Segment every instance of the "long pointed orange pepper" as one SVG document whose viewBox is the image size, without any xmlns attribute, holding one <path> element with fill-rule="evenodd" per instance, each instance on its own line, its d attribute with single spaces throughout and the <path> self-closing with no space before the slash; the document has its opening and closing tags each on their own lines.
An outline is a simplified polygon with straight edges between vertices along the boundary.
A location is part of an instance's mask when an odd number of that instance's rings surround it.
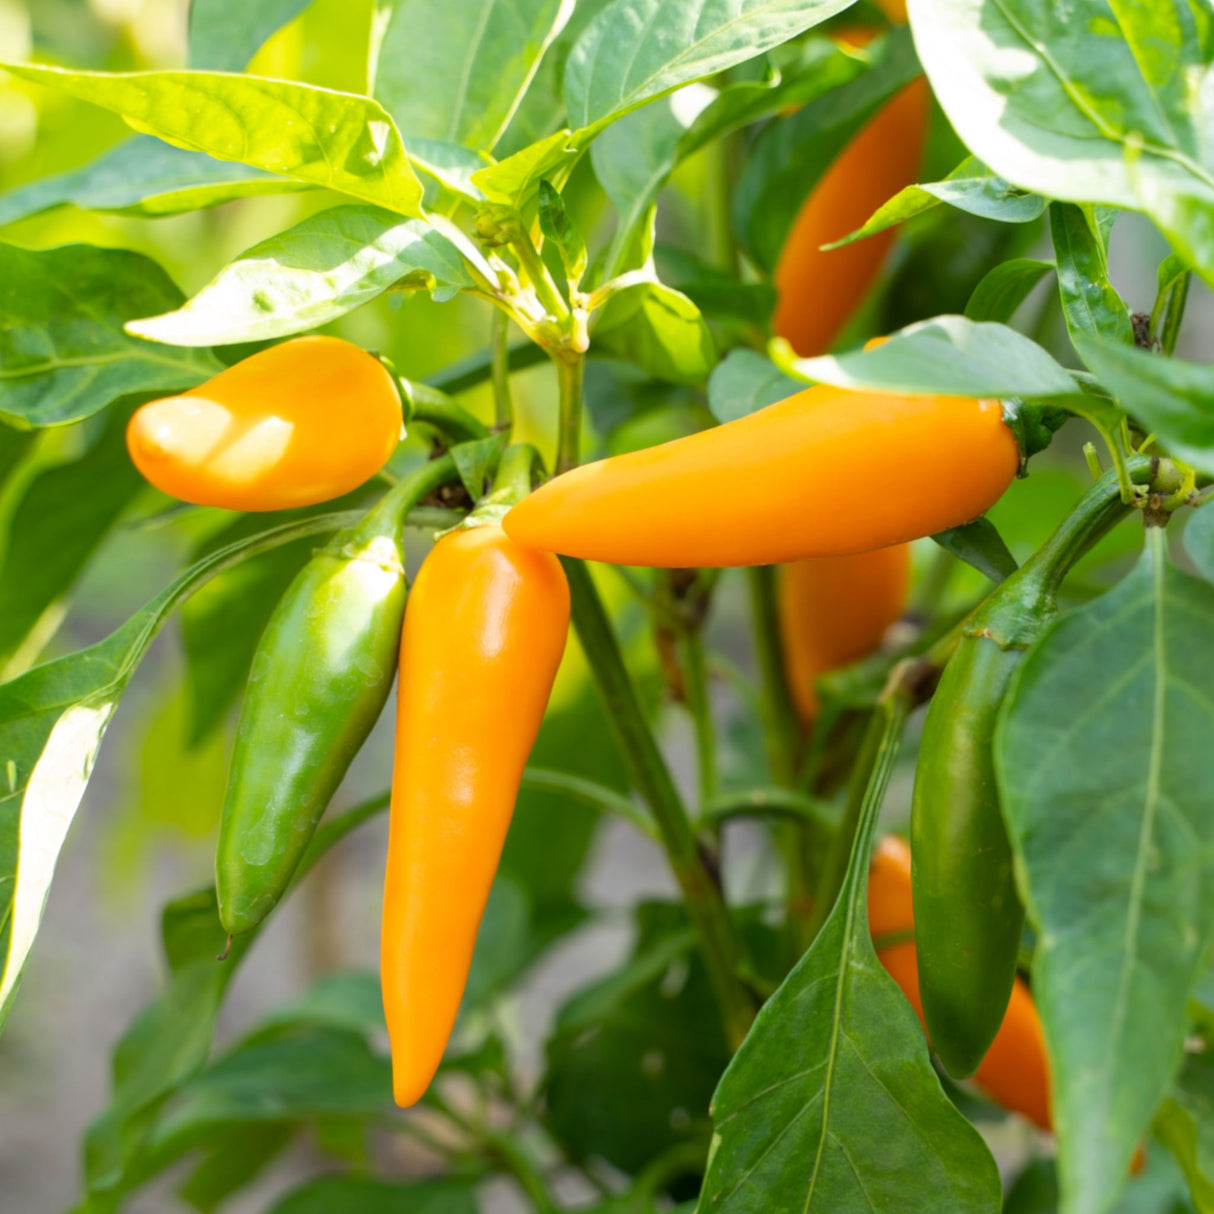
<svg viewBox="0 0 1214 1214">
<path fill-rule="evenodd" d="M 421 1098 L 438 1068 L 460 1004 L 478 930 L 514 807 L 523 770 L 539 728 L 567 638 L 570 598 L 563 571 L 554 556 L 521 548 L 493 524 L 450 533 L 439 541 L 423 563 L 407 603 L 401 646 L 397 731 L 381 946 L 382 991 L 390 1040 L 396 1102 L 405 1108 Z"/>
<path fill-rule="evenodd" d="M 668 443 L 581 466 L 549 481 L 512 509 L 503 524 L 510 537 L 529 546 L 608 563 L 676 568 L 746 566 L 866 551 L 932 534 L 972 520 L 996 502 L 1018 472 L 1020 451 L 998 401 L 945 396 L 905 396 L 852 391 L 821 384 L 739 419 Z"/>
<path fill-rule="evenodd" d="M 813 682 L 818 676 L 857 661 L 875 650 L 890 626 L 900 618 L 906 604 L 910 571 L 910 545 L 901 544 L 864 553 L 798 561 L 785 566 L 780 575 L 778 606 L 787 682 L 802 724 L 812 721 L 819 709 Z"/>
</svg>

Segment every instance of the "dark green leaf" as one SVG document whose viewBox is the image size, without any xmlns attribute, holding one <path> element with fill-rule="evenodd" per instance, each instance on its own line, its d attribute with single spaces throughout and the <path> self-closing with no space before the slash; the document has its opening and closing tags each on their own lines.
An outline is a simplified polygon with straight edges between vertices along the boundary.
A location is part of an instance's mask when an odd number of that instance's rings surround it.
<svg viewBox="0 0 1214 1214">
<path fill-rule="evenodd" d="M 703 1214 L 903 1214 L 911 1210 L 947 1210 L 951 1214 L 997 1214 L 1002 1192 L 997 1168 L 980 1137 L 941 1091 L 916 1014 L 878 961 L 869 935 L 866 908 L 867 875 L 873 832 L 897 749 L 900 709 L 887 705 L 877 760 L 869 783 L 846 877 L 830 915 L 810 948 L 762 1010 L 717 1088 L 712 1112 L 716 1133 L 699 1207 Z"/>
<path fill-rule="evenodd" d="M 941 181 L 908 186 L 879 208 L 862 227 L 837 243 L 843 245 L 873 235 L 933 209 L 943 203 L 973 215 L 1006 223 L 1028 223 L 1044 214 L 1046 202 L 1041 196 L 1017 189 L 993 173 L 972 155 L 963 161 Z"/>
<path fill-rule="evenodd" d="M 1002 1214 L 1058 1214 L 1058 1186 L 1056 1168 L 1051 1160 L 1036 1160 L 1029 1163 L 1017 1177 L 1006 1195 Z"/>
<path fill-rule="evenodd" d="M 38 180 L 0 197 L 0 226 L 70 203 L 84 210 L 145 215 L 168 215 L 212 206 L 241 197 L 299 191 L 310 187 L 236 162 L 223 162 L 199 152 L 174 147 L 150 136 L 138 136 L 121 143 L 81 167 Z"/>
<path fill-rule="evenodd" d="M 1055 202 L 1050 207 L 1050 228 L 1055 253 L 1059 287 L 1064 316 L 1071 338 L 1082 336 L 1133 345 L 1134 339 L 1129 310 L 1108 279 L 1107 244 L 1091 207 Z"/>
<path fill-rule="evenodd" d="M 849 0 L 745 0 L 727 5 L 710 0 L 616 0 L 587 27 L 570 53 L 564 76 L 564 93 L 570 125 L 582 128 L 578 135 L 583 144 L 606 125 L 641 105 L 690 82 L 720 73 L 795 37 L 848 6 Z"/>
<path fill-rule="evenodd" d="M 313 0 L 191 0 L 189 11 L 189 62 L 191 68 L 218 71 L 242 72 L 256 52 L 271 35 L 303 12 Z"/>
<path fill-rule="evenodd" d="M 261 1126 L 238 1125 L 227 1131 L 209 1135 L 207 1142 L 207 1152 L 177 1191 L 181 1198 L 203 1214 L 211 1214 L 222 1202 L 256 1178 L 270 1162 L 284 1150 L 294 1135 L 294 1126 L 269 1123 Z"/>
<path fill-rule="evenodd" d="M 805 384 L 788 376 L 765 356 L 753 350 L 734 349 L 714 369 L 708 383 L 708 406 L 719 422 L 727 422 L 740 418 L 803 390 Z"/>
<path fill-rule="evenodd" d="M 1209 11 L 1186 0 L 1154 0 L 1148 5 L 1111 5 L 1094 0 L 1062 6 L 1038 0 L 911 0 L 910 14 L 919 55 L 945 113 L 968 148 L 1010 182 L 1051 198 L 1080 203 L 1095 202 L 1147 212 L 1208 279 L 1214 276 L 1214 159 L 1205 132 L 1204 98 L 1191 82 L 1206 75 L 1214 45 L 1207 36 Z"/>
<path fill-rule="evenodd" d="M 774 268 L 787 235 L 807 196 L 854 136 L 893 95 L 920 72 L 910 38 L 905 31 L 893 31 L 879 46 L 871 68 L 858 78 L 810 102 L 788 118 L 772 124 L 755 140 L 733 197 L 733 226 L 743 246 L 766 271 Z"/>
<path fill-rule="evenodd" d="M 933 535 L 932 539 L 944 549 L 973 567 L 997 584 L 1016 571 L 1018 564 L 994 525 L 987 518 L 981 518 L 964 525 Z"/>
<path fill-rule="evenodd" d="M 1017 258 L 998 264 L 986 275 L 974 290 L 965 308 L 965 318 L 977 322 L 987 321 L 1008 324 L 1018 309 L 1041 279 L 1055 268 L 1052 263 L 1030 258 Z"/>
<path fill-rule="evenodd" d="M 631 362 L 657 378 L 678 383 L 699 383 L 706 378 L 718 359 L 716 343 L 697 307 L 683 294 L 656 281 L 637 284 L 612 297 L 600 312 L 593 334 L 595 348 Z"/>
<path fill-rule="evenodd" d="M 770 332 L 771 320 L 777 298 L 775 288 L 767 282 L 743 282 L 731 275 L 706 264 L 694 255 L 659 243 L 654 249 L 661 280 L 667 282 L 688 297 L 710 321 L 743 325 L 765 336 Z"/>
<path fill-rule="evenodd" d="M 310 184 L 324 186 L 405 215 L 421 217 L 422 191 L 392 119 L 375 100 L 294 82 L 216 72 L 153 71 L 129 73 L 79 72 L 32 65 L 11 65 L 9 72 L 119 113 L 134 129 L 224 160 L 240 162 Z"/>
<path fill-rule="evenodd" d="M 892 335 L 888 341 L 872 349 L 839 355 L 796 360 L 795 371 L 808 379 L 850 388 L 926 394 L 938 393 L 979 397 L 1071 398 L 1079 395 L 1078 383 L 1040 345 L 1002 324 L 974 322 L 959 316 L 941 316 L 908 327 Z"/>
<path fill-rule="evenodd" d="M 378 19 L 380 25 L 374 55 L 374 94 L 408 135 L 462 144 L 474 150 L 493 149 L 522 98 L 544 52 L 563 27 L 573 9 L 572 0 L 454 0 L 439 6 L 428 0 L 380 0 Z"/>
<path fill-rule="evenodd" d="M 94 414 L 126 394 L 191 387 L 218 371 L 221 365 L 207 352 L 168 350 L 126 335 L 122 326 L 128 319 L 177 306 L 182 295 L 156 263 L 136 253 L 75 244 L 38 252 L 0 243 L 0 416 L 33 425 L 63 424 Z"/>
<path fill-rule="evenodd" d="M 1188 518 L 1183 535 L 1184 548 L 1202 576 L 1209 582 L 1214 582 L 1214 509 L 1203 508 Z"/>
<path fill-rule="evenodd" d="M 6 958 L 0 976 L 0 1028 L 7 1016 L 38 927 L 60 849 L 85 790 L 104 733 L 135 670 L 163 623 L 178 605 L 209 578 L 248 555 L 296 537 L 330 531 L 351 520 L 349 515 L 325 515 L 278 528 L 221 550 L 192 566 L 105 640 L 81 652 L 35 668 L 0 687 L 0 954 Z"/>
<path fill-rule="evenodd" d="M 626 1172 L 635 1173 L 676 1144 L 702 1140 L 706 1154 L 709 1134 L 708 1107 L 714 1087 L 729 1058 L 708 979 L 679 908 L 652 903 L 640 908 L 640 936 L 635 955 L 622 969 L 577 994 L 560 1012 L 548 1049 L 548 1071 L 545 1083 L 550 1130 L 577 1159 L 599 1155 Z"/>
<path fill-rule="evenodd" d="M 1204 1040 L 1200 1052 L 1188 1055 L 1172 1095 L 1163 1105 L 1153 1123 L 1154 1133 L 1167 1147 L 1183 1171 L 1197 1214 L 1212 1214 L 1214 1210 L 1214 1061 Z"/>
<path fill-rule="evenodd" d="M 421 219 L 407 219 L 373 206 L 342 206 L 321 212 L 246 251 L 181 308 L 158 315 L 148 315 L 127 325 L 128 333 L 175 346 L 212 346 L 280 338 L 313 329 L 333 321 L 392 288 L 428 290 L 443 301 L 475 285 L 458 250 L 445 235 Z"/>
<path fill-rule="evenodd" d="M 1136 568 L 1112 592 L 1053 624 L 1028 657 L 1006 704 L 995 748 L 999 782 L 1030 920 L 1039 934 L 1032 977 L 1052 1062 L 1054 1119 L 1057 1126 L 1064 1209 L 1096 1213 L 1108 1210 L 1123 1187 L 1133 1152 L 1179 1067 L 1187 1025 L 1186 1005 L 1214 934 L 1214 791 L 1206 775 L 1214 744 L 1214 711 L 1207 690 L 1214 682 L 1214 588 L 1167 565 L 1162 531 L 1150 528 L 1146 551 Z"/>
<path fill-rule="evenodd" d="M 267 1214 L 478 1214 L 479 1206 L 471 1183 L 454 1180 L 396 1184 L 363 1177 L 339 1176 L 314 1181 L 295 1191 L 274 1206 Z"/>
<path fill-rule="evenodd" d="M 125 431 L 130 409 L 115 409 L 94 444 L 76 459 L 40 472 L 25 490 L 11 517 L 9 541 L 0 560 L 0 672 L 8 662 L 19 671 L 32 664 L 53 633 L 62 601 L 103 540 L 144 483 L 126 455 Z"/>
<path fill-rule="evenodd" d="M 547 180 L 541 180 L 539 184 L 539 219 L 543 235 L 557 245 L 569 280 L 575 283 L 580 281 L 587 263 L 587 251 L 583 238 L 570 221 L 560 194 Z"/>
<path fill-rule="evenodd" d="M 1180 361 L 1129 347 L 1080 338 L 1075 343 L 1080 355 L 1118 402 L 1153 434 L 1168 451 L 1203 472 L 1214 473 L 1214 367 Z"/>
<path fill-rule="evenodd" d="M 260 1022 L 256 1031 L 257 1036 L 277 1034 L 283 1030 L 303 1027 L 320 1028 L 367 1036 L 384 1031 L 384 1016 L 378 975 L 362 970 L 351 970 L 327 975 L 319 979 L 301 995 L 277 1006 Z"/>
<path fill-rule="evenodd" d="M 461 482 L 474 502 L 479 500 L 487 490 L 489 479 L 493 474 L 502 451 L 510 436 L 504 431 L 487 437 L 457 444 L 451 450 Z"/>
</svg>

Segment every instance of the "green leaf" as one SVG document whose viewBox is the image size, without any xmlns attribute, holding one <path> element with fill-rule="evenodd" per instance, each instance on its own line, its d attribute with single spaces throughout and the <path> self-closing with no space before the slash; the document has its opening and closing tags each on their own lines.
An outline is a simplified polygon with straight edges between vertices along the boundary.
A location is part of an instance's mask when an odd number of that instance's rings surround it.
<svg viewBox="0 0 1214 1214">
<path fill-rule="evenodd" d="M 268 1124 L 261 1126 L 238 1125 L 225 1132 L 209 1135 L 207 1142 L 207 1152 L 177 1191 L 179 1196 L 203 1214 L 210 1214 L 230 1196 L 255 1179 L 273 1159 L 283 1151 L 294 1136 L 295 1128 L 289 1125 Z"/>
<path fill-rule="evenodd" d="M 570 54 L 565 70 L 564 92 L 570 125 L 579 128 L 578 140 L 583 146 L 600 130 L 632 110 L 683 85 L 723 72 L 799 35 L 847 7 L 848 0 L 664 0 L 616 0 L 587 27 Z"/>
<path fill-rule="evenodd" d="M 1056 202 L 1050 206 L 1050 228 L 1055 254 L 1059 288 L 1066 325 L 1072 339 L 1082 336 L 1130 345 L 1134 345 L 1134 336 L 1128 308 L 1109 281 L 1106 238 L 1100 230 L 1092 208 Z"/>
<path fill-rule="evenodd" d="M 441 301 L 475 285 L 458 250 L 445 235 L 421 219 L 407 219 L 373 206 L 340 206 L 317 214 L 246 251 L 189 301 L 174 311 L 131 321 L 126 327 L 131 334 L 172 345 L 195 347 L 268 340 L 296 334 L 327 324 L 391 289 L 429 290 Z"/>
<path fill-rule="evenodd" d="M 587 264 L 587 250 L 582 236 L 569 219 L 562 197 L 548 181 L 542 179 L 539 184 L 539 220 L 543 236 L 555 244 L 559 251 L 569 282 L 579 283 Z"/>
<path fill-rule="evenodd" d="M 484 196 L 472 181 L 474 175 L 485 167 L 485 160 L 483 156 L 461 145 L 445 141 L 420 138 L 411 135 L 409 146 L 410 157 L 416 167 L 469 201 L 480 202 Z"/>
<path fill-rule="evenodd" d="M 471 181 L 491 201 L 520 207 L 531 190 L 544 178 L 564 179 L 579 152 L 572 146 L 570 132 L 563 130 L 525 148 L 506 159 L 481 169 L 471 176 Z"/>
<path fill-rule="evenodd" d="M 1210 1054 L 1208 1043 L 1203 1041 L 1201 1051 L 1186 1055 L 1185 1064 L 1172 1095 L 1163 1105 L 1153 1123 L 1154 1134 L 1165 1144 L 1183 1170 L 1197 1214 L 1214 1214 L 1214 1059 Z"/>
<path fill-rule="evenodd" d="M 7 1017 L 40 922 L 58 854 L 83 795 L 105 731 L 132 676 L 163 623 L 177 606 L 206 580 L 246 556 L 300 536 L 331 531 L 352 520 L 348 515 L 324 515 L 273 529 L 223 549 L 192 566 L 109 637 L 90 648 L 33 669 L 0 687 L 0 954 L 5 958 L 0 974 L 0 1029 Z"/>
<path fill-rule="evenodd" d="M 226 161 L 237 161 L 313 185 L 320 185 L 405 215 L 421 218 L 422 188 L 411 167 L 398 130 L 387 112 L 373 99 L 299 83 L 214 72 L 153 71 L 126 73 L 85 72 L 30 65 L 4 65 L 11 73 L 119 113 L 134 129 Z"/>
<path fill-rule="evenodd" d="M 1206 74 L 1214 44 L 1203 36 L 1209 13 L 1185 0 L 1154 0 L 1153 4 L 1113 5 L 1094 0 L 1061 6 L 1041 0 L 910 0 L 910 15 L 918 52 L 940 105 L 965 144 L 998 174 L 1022 188 L 1062 201 L 1105 204 L 1147 212 L 1208 279 L 1214 278 L 1214 155 L 1205 134 L 1204 94 L 1196 83 Z"/>
<path fill-rule="evenodd" d="M 189 62 L 191 68 L 235 72 L 243 71 L 256 52 L 269 37 L 308 8 L 313 0 L 191 0 L 189 11 Z"/>
<path fill-rule="evenodd" d="M 891 705 L 885 711 L 886 724 L 873 777 L 868 787 L 845 881 L 827 921 L 807 952 L 762 1010 L 718 1086 L 712 1111 L 716 1134 L 700 1201 L 699 1214 L 775 1214 L 776 1210 L 809 1214 L 903 1214 L 910 1210 L 946 1210 L 951 1214 L 998 1214 L 1002 1197 L 998 1171 L 980 1136 L 946 1097 L 935 1074 L 917 1017 L 877 958 L 869 935 L 865 899 L 873 831 L 895 756 L 902 711 Z"/>
<path fill-rule="evenodd" d="M 428 0 L 380 0 L 377 17 L 378 43 L 373 52 L 374 74 L 373 93 L 408 135 L 457 143 L 478 150 L 492 150 L 514 114 L 545 52 L 573 12 L 574 0 L 454 0 L 439 6 Z"/>
<path fill-rule="evenodd" d="M 1214 711 L 1207 690 L 1214 682 L 1214 588 L 1167 565 L 1162 529 L 1149 528 L 1147 548 L 1137 567 L 1114 590 L 1052 625 L 1027 658 L 1004 709 L 995 744 L 1001 796 L 1031 921 L 1038 933 L 1032 983 L 1049 1050 L 1065 1214 L 1104 1214 L 1122 1189 L 1135 1148 L 1179 1067 L 1187 1025 L 1186 1005 L 1214 934 L 1214 793 L 1205 777 L 1214 743 Z"/>
<path fill-rule="evenodd" d="M 972 293 L 965 309 L 965 318 L 975 322 L 993 322 L 1008 324 L 1017 310 L 1040 280 L 1056 267 L 1050 262 L 1029 258 L 1015 258 L 998 264 L 984 276 Z"/>
<path fill-rule="evenodd" d="M 705 379 L 717 361 L 717 346 L 698 308 L 680 292 L 655 281 L 636 284 L 613 296 L 601 311 L 593 331 L 593 341 L 596 349 L 630 361 L 657 378 L 679 383 L 698 383 Z"/>
<path fill-rule="evenodd" d="M 744 349 L 736 349 L 729 352 L 713 371 L 708 383 L 708 407 L 719 422 L 733 421 L 805 389 L 804 384 L 786 374 L 765 356 L 755 351 Z"/>
<path fill-rule="evenodd" d="M 400 1184 L 353 1176 L 330 1176 L 310 1183 L 294 1191 L 272 1208 L 268 1214 L 478 1214 L 479 1207 L 471 1181 L 447 1180 Z"/>
<path fill-rule="evenodd" d="M 661 279 L 685 294 L 701 311 L 707 319 L 725 324 L 743 325 L 765 337 L 769 334 L 777 297 L 775 288 L 768 282 L 742 282 L 737 277 L 706 264 L 693 254 L 660 243 L 654 250 Z"/>
<path fill-rule="evenodd" d="M 40 179 L 0 197 L 0 226 L 68 204 L 90 211 L 151 216 L 171 215 L 217 205 L 237 198 L 300 191 L 310 187 L 237 162 L 224 163 L 202 153 L 174 147 L 150 136 L 137 136 L 123 142 L 79 168 Z"/>
<path fill-rule="evenodd" d="M 1209 582 L 1214 582 L 1214 509 L 1202 508 L 1188 518 L 1183 534 L 1184 548 L 1202 576 Z"/>
<path fill-rule="evenodd" d="M 743 245 L 763 269 L 770 270 L 775 266 L 786 238 L 807 196 L 855 135 L 897 91 L 920 73 L 909 34 L 897 29 L 876 46 L 870 68 L 851 82 L 811 101 L 789 117 L 767 127 L 754 141 L 732 200 L 733 227 Z"/>
<path fill-rule="evenodd" d="M 451 450 L 461 482 L 473 501 L 478 501 L 487 491 L 489 479 L 496 467 L 499 458 L 509 438 L 508 432 L 503 431 L 487 437 L 457 444 Z"/>
<path fill-rule="evenodd" d="M 930 537 L 944 549 L 973 567 L 997 584 L 1018 570 L 1018 564 L 994 524 L 984 517 L 934 535 Z"/>
<path fill-rule="evenodd" d="M 1123 407 L 1151 431 L 1170 452 L 1202 472 L 1214 473 L 1214 367 L 1180 361 L 1126 346 L 1080 338 L 1074 343 L 1082 358 Z"/>
<path fill-rule="evenodd" d="M 9 541 L 0 560 L 0 670 L 11 678 L 14 653 L 19 655 L 17 671 L 31 664 L 53 633 L 60 604 L 93 554 L 144 483 L 132 464 L 126 451 L 125 434 L 130 408 L 113 410 L 105 427 L 91 447 L 75 459 L 43 471 L 26 488 L 11 517 Z"/>
<path fill-rule="evenodd" d="M 975 157 L 969 156 L 941 181 L 908 186 L 879 208 L 863 226 L 831 247 L 841 247 L 903 223 L 944 203 L 973 215 L 1006 223 L 1028 223 L 1044 214 L 1046 200 L 1040 196 L 1018 189 L 993 173 Z"/>
<path fill-rule="evenodd" d="M 92 415 L 127 394 L 189 388 L 222 369 L 210 353 L 168 350 L 126 335 L 122 326 L 128 319 L 177 306 L 183 296 L 156 262 L 132 252 L 76 244 L 37 252 L 0 243 L 0 416 L 24 426 L 61 424 Z"/>
<path fill-rule="evenodd" d="M 326 1029 L 368 1036 L 384 1031 L 385 1022 L 378 974 L 362 970 L 350 970 L 329 974 L 319 979 L 301 995 L 275 1007 L 258 1025 L 253 1038 L 280 1034 L 283 1030 L 305 1027 Z"/>
<path fill-rule="evenodd" d="M 715 1085 L 729 1058 L 707 975 L 680 907 L 652 902 L 638 907 L 639 937 L 634 955 L 622 968 L 579 992 L 561 1010 L 547 1049 L 548 1066 L 545 1087 L 550 1130 L 575 1158 L 599 1156 L 631 1175 L 679 1143 L 702 1141 L 706 1155 L 709 1135 L 708 1107 Z M 586 1100 L 588 1090 L 596 1093 L 594 1101 Z"/>
<path fill-rule="evenodd" d="M 984 397 L 1065 398 L 1077 396 L 1080 386 L 1040 345 L 1002 324 L 971 321 L 961 316 L 942 316 L 903 328 L 878 347 L 841 355 L 789 360 L 788 369 L 807 380 L 834 384 L 841 387 L 918 394 L 945 394 Z"/>
</svg>

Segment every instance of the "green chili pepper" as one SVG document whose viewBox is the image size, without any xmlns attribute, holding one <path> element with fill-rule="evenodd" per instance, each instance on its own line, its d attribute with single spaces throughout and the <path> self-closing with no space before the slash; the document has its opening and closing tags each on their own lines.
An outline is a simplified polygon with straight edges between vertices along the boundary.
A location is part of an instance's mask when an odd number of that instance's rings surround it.
<svg viewBox="0 0 1214 1214">
<path fill-rule="evenodd" d="M 1000 808 L 992 744 L 1002 702 L 1023 657 L 1057 610 L 1058 587 L 1077 559 L 1128 512 L 1112 472 L 1093 486 L 1043 547 L 987 599 L 966 622 L 963 635 L 947 665 L 925 721 L 912 804 L 911 839 L 915 932 L 923 1013 L 933 1047 L 952 1076 L 963 1078 L 975 1072 L 1002 1023 L 1014 981 L 1024 913 L 1015 884 L 1011 849 Z M 1149 472 L 1149 460 L 1131 460 L 1130 473 L 1141 482 Z"/>
<path fill-rule="evenodd" d="M 218 839 L 216 877 L 220 917 L 224 928 L 233 935 L 253 930 L 270 911 L 286 888 L 331 797 L 380 714 L 394 679 L 406 598 L 403 534 L 406 515 L 423 497 L 455 476 L 455 462 L 447 456 L 429 463 L 400 482 L 355 526 L 339 534 L 301 570 L 278 604 L 255 652 L 239 723 Z"/>
</svg>

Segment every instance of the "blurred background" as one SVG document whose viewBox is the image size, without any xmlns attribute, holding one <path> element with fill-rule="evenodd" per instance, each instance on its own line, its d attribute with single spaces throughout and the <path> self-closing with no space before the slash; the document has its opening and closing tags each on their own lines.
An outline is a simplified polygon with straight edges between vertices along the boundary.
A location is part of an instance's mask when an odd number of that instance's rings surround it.
<svg viewBox="0 0 1214 1214">
<path fill-rule="evenodd" d="M 38 1214 L 70 1208 L 79 1197 L 80 1133 L 107 1101 L 112 1045 L 160 983 L 159 911 L 166 900 L 207 883 L 234 719 L 228 710 L 200 739 L 179 621 L 159 641 L 123 702 L 65 849 L 21 995 L 0 1045 L 0 1214 Z M 545 1030 L 564 997 L 625 956 L 633 929 L 626 909 L 639 898 L 676 892 L 660 854 L 624 824 L 601 824 L 572 806 L 555 854 L 532 865 L 577 872 L 573 893 L 590 916 L 528 972 L 527 981 L 494 1012 L 532 1077 L 539 1071 Z M 332 971 L 377 965 L 380 876 L 386 825 L 381 819 L 347 839 L 274 919 L 229 994 L 218 1041 L 229 1041 L 262 1013 Z M 217 510 L 164 511 L 171 504 L 149 489 L 138 496 L 92 559 L 69 607 L 40 623 L 37 644 L 7 658 L 7 678 L 39 658 L 77 649 L 106 635 L 186 564 L 191 550 L 230 521 Z M 237 201 L 205 212 L 159 219 L 95 215 L 65 207 L 0 227 L 0 240 L 37 248 L 80 242 L 140 250 L 159 261 L 188 295 L 240 251 L 335 201 L 318 193 Z M 184 66 L 188 0 L 0 0 L 0 62 L 29 59 L 111 70 Z M 983 271 L 1013 250 L 1049 258 L 1048 240 L 1037 225 L 1014 230 L 940 208 L 905 231 L 880 288 L 851 328 L 854 337 L 959 308 Z M 116 116 L 0 74 L 0 192 L 79 166 L 130 133 Z M 487 346 L 489 313 L 474 300 L 437 304 L 418 294 L 380 299 L 343 319 L 331 331 L 390 356 L 403 374 L 418 380 Z M 364 90 L 372 0 L 318 0 L 263 48 L 249 70 L 352 91 Z M 591 361 L 586 456 L 652 441 L 670 424 L 703 424 L 703 395 L 688 389 L 639 392 L 617 366 Z M 1082 425 L 1074 424 L 992 514 L 1018 558 L 1037 545 L 1083 485 Z M 694 781 L 690 732 L 679 708 L 665 701 L 642 610 L 621 579 L 607 572 L 602 581 L 629 646 L 630 663 L 660 707 L 663 740 L 681 780 Z M 618 768 L 576 649 L 571 643 L 546 740 L 554 766 L 562 747 L 584 747 L 607 773 Z M 1150 310 L 1165 244 L 1147 223 L 1123 216 L 1113 237 L 1113 280 L 1134 310 Z M 38 475 L 73 458 L 95 436 L 100 419 L 45 434 L 0 497 L 0 562 L 23 491 Z M 713 688 L 731 784 L 763 781 L 763 748 L 757 725 L 726 679 Z M 724 666 L 752 670 L 744 583 L 727 573 L 710 622 L 709 644 Z M 659 235 L 671 248 L 692 247 L 704 215 L 700 162 L 681 167 L 660 209 Z M 761 831 L 739 826 L 729 830 L 726 877 L 735 897 L 760 898 L 777 876 Z M 513 389 L 524 435 L 552 454 L 556 386 L 544 365 L 516 375 Z M 384 789 L 390 768 L 392 720 L 387 713 L 337 798 L 345 806 Z M 1017 321 L 1066 362 L 1072 362 L 1050 280 L 1026 302 Z M 1195 281 L 1178 354 L 1202 361 L 1214 328 L 1214 298 Z M 585 231 L 609 233 L 612 219 L 585 161 L 570 185 L 571 210 Z M 265 1195 L 324 1164 L 316 1145 L 305 1144 L 275 1166 L 239 1211 L 264 1209 Z M 1095 585 L 1115 577 L 1136 542 L 1133 525 L 1104 544 L 1084 573 Z M 924 180 L 944 174 L 961 156 L 938 115 Z M 912 744 L 885 809 L 892 827 L 908 813 Z M 982 589 L 978 574 L 946 567 L 947 593 L 960 605 Z M 169 1181 L 148 1191 L 128 1207 L 140 1214 L 176 1210 Z M 1012 1123 L 999 1129 L 1001 1159 L 1023 1154 L 1030 1130 Z M 928 540 L 916 553 L 918 577 L 942 577 L 939 555 Z M 541 841 L 525 833 L 530 801 L 524 796 L 510 845 L 520 852 Z M 518 1209 L 517 1198 L 504 1186 L 487 1208 Z M 469 394 L 464 403 L 488 417 L 488 389 Z"/>
</svg>

